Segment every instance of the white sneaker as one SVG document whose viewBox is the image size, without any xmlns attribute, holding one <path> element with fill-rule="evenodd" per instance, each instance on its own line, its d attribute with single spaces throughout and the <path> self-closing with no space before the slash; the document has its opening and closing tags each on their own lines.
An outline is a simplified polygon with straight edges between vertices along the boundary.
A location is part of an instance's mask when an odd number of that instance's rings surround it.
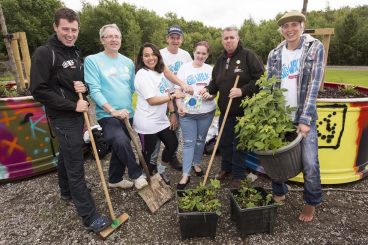
<svg viewBox="0 0 368 245">
<path fill-rule="evenodd" d="M 132 187 L 133 187 L 134 183 L 131 181 L 124 179 L 123 180 L 117 183 L 108 183 L 109 187 L 114 187 L 112 188 L 118 187 L 124 189 L 128 189 Z"/>
<path fill-rule="evenodd" d="M 148 185 L 148 183 L 146 179 L 142 174 L 141 176 L 134 180 L 133 179 L 135 187 L 135 188 L 139 190 L 143 188 Z"/>
<path fill-rule="evenodd" d="M 252 173 L 249 173 L 246 177 L 252 180 L 250 181 L 253 182 L 258 179 L 258 176 Z"/>
</svg>

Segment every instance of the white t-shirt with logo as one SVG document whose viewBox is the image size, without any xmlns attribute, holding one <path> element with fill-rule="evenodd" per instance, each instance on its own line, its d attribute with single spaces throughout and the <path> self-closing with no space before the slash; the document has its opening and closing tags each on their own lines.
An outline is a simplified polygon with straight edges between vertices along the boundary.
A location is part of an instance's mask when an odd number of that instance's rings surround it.
<svg viewBox="0 0 368 245">
<path fill-rule="evenodd" d="M 203 89 L 204 87 L 208 85 L 211 79 L 212 71 L 213 68 L 208 64 L 204 64 L 199 68 L 193 67 L 193 62 L 189 62 L 182 65 L 177 75 L 179 79 L 192 87 L 194 92 L 192 97 L 202 97 L 198 95 L 199 91 Z M 189 111 L 188 113 L 193 114 L 207 113 L 212 111 L 216 109 L 216 102 L 213 100 L 206 101 L 202 101 L 200 106 L 198 110 Z"/>
<path fill-rule="evenodd" d="M 302 51 L 301 49 L 289 50 L 284 46 L 282 50 L 282 67 L 281 84 L 281 88 L 285 88 L 289 91 L 283 92 L 286 100 L 286 104 L 293 108 L 297 108 L 297 79 L 299 75 L 299 63 Z M 292 120 L 295 116 L 295 110 L 292 114 Z"/>
<path fill-rule="evenodd" d="M 166 128 L 170 126 L 169 120 L 166 114 L 167 108 L 167 103 L 162 104 L 158 105 L 150 105 L 147 101 L 147 99 L 157 96 L 167 96 L 171 90 L 174 85 L 166 79 L 163 73 L 159 73 L 155 71 L 149 70 L 142 68 L 136 74 L 134 82 L 135 87 L 137 94 L 137 103 L 133 121 L 133 126 L 136 132 L 142 134 L 154 134 L 161 131 Z"/>
<path fill-rule="evenodd" d="M 160 53 L 166 66 L 175 74 L 177 74 L 181 66 L 185 63 L 192 61 L 192 59 L 190 55 L 187 51 L 184 50 L 179 48 L 178 51 L 178 53 L 174 54 L 170 52 L 169 51 L 167 48 L 164 48 L 160 50 Z"/>
</svg>

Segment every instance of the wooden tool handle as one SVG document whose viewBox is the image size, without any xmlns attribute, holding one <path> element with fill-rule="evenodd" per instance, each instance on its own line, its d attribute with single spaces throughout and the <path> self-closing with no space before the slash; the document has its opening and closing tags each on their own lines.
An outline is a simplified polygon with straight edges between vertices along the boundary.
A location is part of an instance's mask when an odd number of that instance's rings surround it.
<svg viewBox="0 0 368 245">
<path fill-rule="evenodd" d="M 89 112 L 83 112 L 84 117 L 85 121 L 89 134 L 93 151 L 95 157 L 96 163 L 103 188 L 106 202 L 107 202 L 111 217 L 112 220 L 115 220 L 116 218 L 112 205 L 109 193 L 107 187 L 101 164 L 96 146 L 89 120 L 88 113 Z M 84 99 L 83 98 L 82 93 L 78 93 L 80 101 Z"/>
<path fill-rule="evenodd" d="M 230 98 L 225 112 L 224 116 L 216 142 L 211 156 L 210 161 L 207 168 L 203 183 L 205 186 L 209 175 L 210 170 L 212 166 L 215 155 L 218 147 L 219 143 L 227 118 L 232 102 L 233 98 Z M 233 88 L 236 88 L 239 80 L 239 75 L 237 75 Z"/>
<path fill-rule="evenodd" d="M 139 144 L 135 136 L 134 130 L 132 128 L 127 117 L 124 120 L 126 127 L 128 130 L 129 134 L 137 152 L 139 159 L 139 161 L 146 175 L 147 179 L 149 183 L 151 182 L 150 173 L 146 162 L 140 149 Z"/>
</svg>

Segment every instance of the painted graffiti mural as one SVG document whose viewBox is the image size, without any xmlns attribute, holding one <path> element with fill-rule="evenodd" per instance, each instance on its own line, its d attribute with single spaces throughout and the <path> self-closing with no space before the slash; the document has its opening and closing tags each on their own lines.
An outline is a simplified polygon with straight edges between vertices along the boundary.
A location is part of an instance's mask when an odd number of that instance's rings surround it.
<svg viewBox="0 0 368 245">
<path fill-rule="evenodd" d="M 29 96 L 25 97 L 20 97 L 12 99 L 0 99 L 0 181 L 17 179 L 35 175 L 54 169 L 56 165 L 56 159 L 58 146 L 53 136 L 42 105 L 34 101 L 32 97 Z"/>
</svg>

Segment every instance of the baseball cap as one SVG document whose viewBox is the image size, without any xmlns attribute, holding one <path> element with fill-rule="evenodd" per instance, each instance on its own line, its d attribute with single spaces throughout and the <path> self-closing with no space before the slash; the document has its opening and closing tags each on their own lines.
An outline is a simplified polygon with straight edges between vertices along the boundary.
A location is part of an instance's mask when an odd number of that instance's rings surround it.
<svg viewBox="0 0 368 245">
<path fill-rule="evenodd" d="M 168 30 L 167 35 L 176 34 L 180 35 L 181 37 L 183 34 L 181 27 L 177 25 L 173 25 L 169 27 Z"/>
<path fill-rule="evenodd" d="M 298 11 L 290 11 L 286 13 L 285 13 L 277 22 L 279 26 L 281 26 L 286 23 L 289 22 L 294 22 L 292 21 L 299 22 L 304 22 L 306 21 L 306 17 L 301 13 Z"/>
</svg>

